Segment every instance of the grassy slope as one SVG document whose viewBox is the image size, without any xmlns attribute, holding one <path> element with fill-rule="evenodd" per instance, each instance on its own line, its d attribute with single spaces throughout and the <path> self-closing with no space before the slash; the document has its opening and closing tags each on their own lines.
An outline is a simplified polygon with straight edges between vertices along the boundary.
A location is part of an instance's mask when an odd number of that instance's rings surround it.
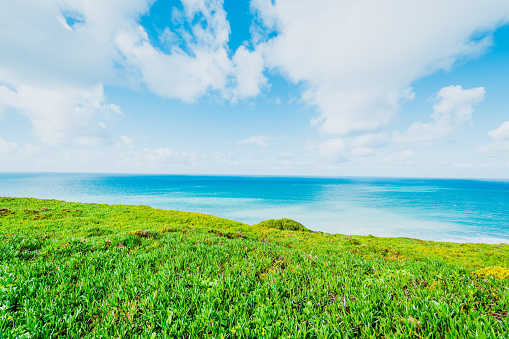
<svg viewBox="0 0 509 339">
<path fill-rule="evenodd" d="M 145 206 L 136 206 L 69 203 L 49 200 L 0 198 L 0 206 L 16 213 L 0 216 L 0 337 L 55 337 L 59 335 L 70 337 L 230 337 L 256 337 L 260 338 L 287 337 L 329 338 L 344 337 L 457 337 L 480 336 L 503 338 L 509 333 L 509 297 L 508 280 L 482 279 L 471 273 L 484 266 L 502 266 L 509 269 L 509 245 L 458 244 L 422 241 L 414 239 L 334 235 L 317 232 L 279 231 L 201 214 L 153 209 Z"/>
</svg>

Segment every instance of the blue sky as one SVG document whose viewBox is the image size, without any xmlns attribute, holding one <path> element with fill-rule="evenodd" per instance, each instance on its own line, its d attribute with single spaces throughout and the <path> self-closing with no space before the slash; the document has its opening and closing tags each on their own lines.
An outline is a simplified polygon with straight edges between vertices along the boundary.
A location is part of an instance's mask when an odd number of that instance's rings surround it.
<svg viewBox="0 0 509 339">
<path fill-rule="evenodd" d="M 509 3 L 505 0 L 483 3 L 476 1 L 386 1 L 222 0 L 127 0 L 121 1 L 75 0 L 35 1 L 21 0 L 4 5 L 0 19 L 0 171 L 103 172 L 128 173 L 350 176 L 447 177 L 470 178 L 509 178 Z"/>
</svg>

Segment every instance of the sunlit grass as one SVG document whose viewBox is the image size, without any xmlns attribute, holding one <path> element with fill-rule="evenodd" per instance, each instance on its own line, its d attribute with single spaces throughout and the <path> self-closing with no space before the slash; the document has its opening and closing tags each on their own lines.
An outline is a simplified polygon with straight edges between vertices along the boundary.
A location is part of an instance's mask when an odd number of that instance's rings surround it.
<svg viewBox="0 0 509 339">
<path fill-rule="evenodd" d="M 318 232 L 282 230 L 245 224 L 202 214 L 154 209 L 144 206 L 85 204 L 47 200 L 0 198 L 0 223 L 0 338 L 98 337 L 221 338 L 352 338 L 356 337 L 445 338 L 483 337 L 504 338 L 509 332 L 509 282 L 503 274 L 509 266 L 509 245 L 440 243 L 404 238 L 387 238 L 335 235 Z"/>
</svg>

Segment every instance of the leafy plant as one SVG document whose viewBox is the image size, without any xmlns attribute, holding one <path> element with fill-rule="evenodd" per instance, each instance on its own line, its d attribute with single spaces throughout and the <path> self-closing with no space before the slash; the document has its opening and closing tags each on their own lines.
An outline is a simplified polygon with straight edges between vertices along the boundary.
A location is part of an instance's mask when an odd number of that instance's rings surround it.
<svg viewBox="0 0 509 339">
<path fill-rule="evenodd" d="M 298 222 L 294 220 L 286 218 L 281 218 L 283 219 L 273 219 L 267 220 L 260 222 L 257 226 L 265 227 L 270 228 L 282 230 L 301 231 L 309 231 L 305 226 Z"/>
<path fill-rule="evenodd" d="M 9 213 L 0 217 L 0 338 L 117 338 L 445 338 L 506 338 L 509 331 L 509 292 L 506 272 L 509 265 L 509 245 L 461 244 L 422 241 L 417 239 L 350 236 L 253 225 L 196 213 L 160 210 L 142 206 L 87 204 L 20 198 L 0 198 L 2 205 L 10 211 L 45 211 L 46 219 L 33 220 L 34 213 Z"/>
</svg>

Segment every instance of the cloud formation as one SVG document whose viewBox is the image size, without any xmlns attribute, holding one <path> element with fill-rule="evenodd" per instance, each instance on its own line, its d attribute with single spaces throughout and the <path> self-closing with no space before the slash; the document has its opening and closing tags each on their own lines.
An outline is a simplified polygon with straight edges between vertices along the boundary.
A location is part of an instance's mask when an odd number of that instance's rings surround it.
<svg viewBox="0 0 509 339">
<path fill-rule="evenodd" d="M 496 129 L 488 132 L 489 136 L 494 140 L 494 142 L 486 145 L 479 148 L 479 151 L 487 155 L 496 156 L 500 156 L 509 154 L 509 121 L 506 121 L 500 126 Z"/>
<path fill-rule="evenodd" d="M 484 100 L 485 92 L 484 87 L 469 89 L 464 90 L 460 85 L 444 87 L 431 99 L 437 103 L 433 107 L 433 112 L 431 116 L 432 122 L 426 123 L 418 122 L 414 124 L 404 134 L 396 134 L 395 139 L 396 142 L 408 142 L 429 143 L 433 141 L 444 137 L 450 134 L 455 126 L 471 121 L 474 109 L 473 107 Z"/>
<path fill-rule="evenodd" d="M 105 99 L 102 86 L 98 85 L 90 89 L 86 88 L 45 88 L 22 85 L 13 90 L 5 86 L 0 86 L 0 110 L 2 106 L 14 108 L 28 117 L 33 125 L 35 134 L 44 144 L 53 145 L 70 144 L 74 143 L 82 145 L 96 145 L 105 142 L 107 137 L 105 131 L 106 125 L 103 119 L 108 119 L 112 116 L 121 114 L 120 107 L 105 103 Z"/>
<path fill-rule="evenodd" d="M 347 147 L 344 140 L 340 138 L 333 138 L 335 139 L 330 139 L 319 145 L 318 144 L 319 155 L 320 157 L 329 161 L 339 163 L 348 161 L 345 155 L 345 151 Z"/>
<path fill-rule="evenodd" d="M 251 0 L 251 7 L 256 16 L 251 29 L 251 39 L 235 50 L 230 50 L 230 27 L 222 0 L 181 0 L 182 10 L 173 9 L 167 26 L 157 33 L 142 25 L 141 18 L 149 12 L 155 0 L 54 0 L 40 1 L 18 0 L 4 3 L 0 12 L 0 39 L 4 53 L 0 53 L 0 108 L 13 108 L 32 121 L 35 136 L 48 145 L 95 145 L 113 142 L 109 135 L 110 116 L 122 114 L 120 108 L 106 98 L 104 88 L 115 86 L 146 89 L 155 94 L 191 103 L 207 95 L 234 103 L 257 96 L 270 87 L 267 73 L 281 75 L 301 88 L 303 101 L 316 107 L 317 115 L 312 121 L 325 135 L 323 144 L 313 147 L 321 157 L 336 162 L 348 161 L 347 157 L 373 156 L 376 149 L 393 141 L 430 143 L 451 133 L 456 126 L 471 121 L 473 107 L 484 99 L 484 87 L 463 90 L 461 86 L 444 87 L 437 93 L 430 121 L 414 123 L 408 131 L 394 136 L 376 130 L 390 122 L 401 103 L 416 97 L 411 85 L 415 80 L 438 70 L 449 70 L 458 60 L 479 56 L 492 46 L 491 32 L 509 21 L 509 5 L 507 0 L 495 0 L 483 3 L 471 0 L 431 1 L 305 0 Z M 135 156 L 141 161 L 166 162 L 176 159 L 193 159 L 192 155 L 170 153 L 170 149 L 153 147 Z M 480 149 L 484 154 L 501 154 L 506 148 L 501 127 L 490 134 L 495 142 Z M 271 138 L 264 136 L 254 136 L 239 143 L 267 147 Z M 116 136 L 116 147 L 135 148 L 132 138 Z M 22 148 L 0 139 L 0 150 L 5 153 Z"/>
<path fill-rule="evenodd" d="M 509 20 L 509 4 L 504 0 L 486 2 L 455 0 L 445 2 L 437 0 L 427 1 L 417 1 L 319 0 L 315 1 L 299 0 L 253 0 L 250 5 L 256 11 L 263 27 L 277 31 L 278 35 L 262 44 L 266 62 L 269 67 L 280 72 L 295 83 L 304 85 L 303 99 L 318 108 L 319 116 L 312 121 L 326 133 L 341 136 L 352 132 L 372 130 L 388 123 L 403 100 L 412 100 L 413 94 L 409 88 L 412 82 L 425 75 L 441 69 L 448 70 L 458 59 L 480 55 L 493 43 L 489 33 Z"/>
<path fill-rule="evenodd" d="M 107 136 L 106 125 L 102 119 L 106 119 L 108 115 L 119 113 L 119 107 L 106 102 L 102 83 L 115 83 L 123 77 L 114 66 L 122 58 L 113 42 L 113 38 L 119 31 L 124 29 L 142 13 L 148 9 L 149 2 L 145 0 L 117 0 L 105 2 L 96 0 L 31 1 L 21 0 L 3 4 L 0 14 L 0 38 L 3 50 L 9 53 L 0 53 L 0 108 L 11 107 L 28 117 L 33 124 L 35 134 L 43 142 L 50 145 L 69 144 L 89 145 L 103 143 Z"/>
<path fill-rule="evenodd" d="M 173 9 L 172 20 L 180 23 L 190 25 L 190 29 L 166 27 L 160 39 L 163 43 L 164 51 L 153 45 L 144 27 L 137 24 L 130 29 L 119 33 L 116 37 L 115 42 L 124 57 L 125 67 L 134 67 L 141 82 L 145 84 L 149 90 L 161 96 L 174 98 L 192 103 L 205 94 L 218 93 L 220 97 L 234 102 L 258 95 L 261 87 L 268 81 L 263 75 L 264 61 L 259 51 L 250 51 L 244 46 L 240 46 L 230 60 L 228 46 L 230 31 L 230 26 L 221 0 L 182 0 L 183 10 Z"/>
<path fill-rule="evenodd" d="M 228 58 L 227 43 L 229 38 L 230 28 L 221 1 L 207 0 L 200 1 L 188 0 L 182 0 L 183 11 L 174 10 L 172 15 L 175 20 L 185 21 L 192 25 L 189 31 L 175 32 L 168 27 L 164 30 L 166 35 L 171 34 L 182 38 L 185 50 L 171 40 L 166 48 L 169 52 L 167 53 L 156 48 L 149 40 L 149 36 L 143 27 L 137 23 L 129 30 L 120 32 L 116 37 L 115 41 L 119 49 L 125 58 L 125 65 L 134 67 L 138 71 L 141 81 L 153 92 L 161 96 L 176 98 L 188 102 L 194 101 L 209 90 L 223 90 L 227 84 L 227 77 L 233 66 Z"/>
<path fill-rule="evenodd" d="M 243 145 L 250 144 L 255 145 L 259 147 L 266 147 L 271 139 L 273 138 L 266 136 L 252 136 L 248 138 L 240 141 L 239 144 L 239 145 Z"/>
<path fill-rule="evenodd" d="M 7 155 L 13 153 L 15 149 L 16 149 L 18 145 L 16 143 L 7 141 L 1 137 L 0 138 L 0 155 Z"/>
<path fill-rule="evenodd" d="M 0 38 L 3 50 L 10 53 L 0 53 L 0 107 L 12 107 L 27 115 L 33 123 L 36 134 L 43 142 L 53 145 L 99 143 L 108 133 L 99 119 L 107 110 L 116 109 L 104 99 L 103 84 L 135 86 L 142 84 L 158 96 L 175 98 L 187 102 L 193 102 L 205 94 L 218 93 L 221 98 L 234 102 L 258 95 L 261 87 L 268 81 L 263 75 L 264 61 L 259 51 L 250 51 L 242 45 L 230 59 L 228 45 L 230 30 L 222 0 L 182 0 L 183 10 L 174 9 L 171 20 L 181 22 L 181 28 L 171 30 L 170 21 L 159 38 L 165 50 L 153 45 L 144 27 L 139 23 L 142 15 L 148 12 L 154 1 L 150 0 L 115 0 L 106 2 L 97 0 L 71 0 L 35 1 L 20 0 L 4 4 L 0 16 Z"/>
</svg>

